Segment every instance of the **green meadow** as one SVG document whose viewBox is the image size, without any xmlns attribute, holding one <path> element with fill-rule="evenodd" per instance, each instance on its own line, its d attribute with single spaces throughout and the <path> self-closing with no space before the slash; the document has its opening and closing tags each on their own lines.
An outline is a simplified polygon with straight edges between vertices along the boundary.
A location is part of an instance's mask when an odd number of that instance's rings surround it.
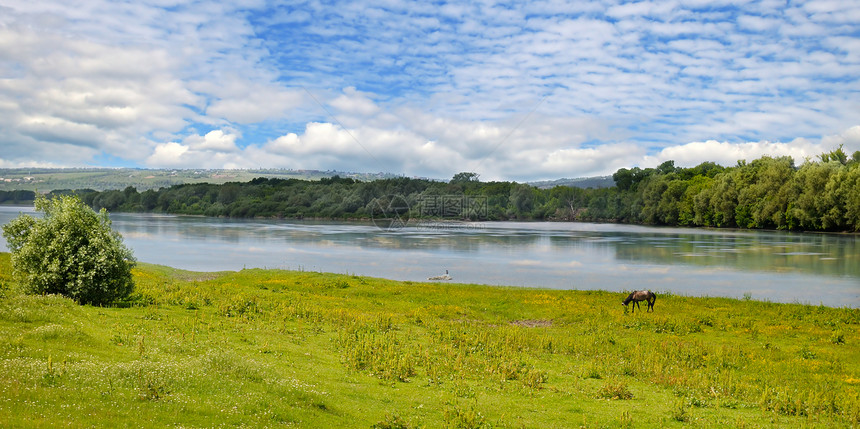
<svg viewBox="0 0 860 429">
<path fill-rule="evenodd" d="M 131 300 L 115 307 L 80 306 L 61 296 L 23 296 L 11 276 L 9 253 L 0 255 L 0 427 L 336 427 L 379 428 L 850 427 L 860 427 L 860 310 L 704 297 L 688 297 L 659 292 L 654 312 L 626 313 L 620 304 L 624 294 L 600 291 L 546 290 L 400 281 L 313 272 L 265 270 L 213 273 L 190 272 L 141 263 L 134 271 L 137 288 Z"/>
</svg>

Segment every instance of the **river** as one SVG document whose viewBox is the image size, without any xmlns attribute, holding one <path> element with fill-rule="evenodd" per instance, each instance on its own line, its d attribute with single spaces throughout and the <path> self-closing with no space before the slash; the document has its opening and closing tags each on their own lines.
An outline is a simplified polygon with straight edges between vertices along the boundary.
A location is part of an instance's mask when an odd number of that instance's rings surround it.
<svg viewBox="0 0 860 429">
<path fill-rule="evenodd" d="M 261 267 L 354 274 L 402 280 L 425 281 L 428 277 L 449 272 L 455 282 L 564 289 L 623 291 L 641 289 L 695 296 L 721 296 L 844 307 L 860 308 L 860 237 L 856 235 L 648 227 L 611 224 L 536 222 L 492 222 L 469 224 L 432 223 L 384 229 L 370 223 L 270 220 L 245 220 L 145 214 L 112 213 L 113 225 L 140 261 L 199 271 L 219 271 Z M 33 213 L 31 208 L 0 206 L 0 224 L 4 224 L 22 212 Z M 0 249 L 6 251 L 6 242 L 0 238 Z"/>
</svg>

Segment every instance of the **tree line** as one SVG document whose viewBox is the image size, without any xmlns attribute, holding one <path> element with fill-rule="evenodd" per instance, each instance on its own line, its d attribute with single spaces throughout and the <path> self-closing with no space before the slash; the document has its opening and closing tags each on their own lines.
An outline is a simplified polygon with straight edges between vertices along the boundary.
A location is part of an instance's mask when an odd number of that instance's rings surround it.
<svg viewBox="0 0 860 429">
<path fill-rule="evenodd" d="M 480 181 L 476 173 L 460 173 L 448 182 L 407 178 L 392 178 L 365 182 L 336 176 L 315 181 L 295 179 L 259 178 L 250 181 L 221 184 L 183 184 L 139 193 L 134 187 L 100 192 L 89 190 L 74 191 L 91 207 L 110 211 L 166 213 L 239 218 L 280 218 L 367 219 L 393 212 L 412 219 L 431 218 L 466 220 L 541 220 L 613 222 L 652 225 L 821 231 L 860 231 L 860 150 L 850 157 L 840 148 L 797 166 L 792 158 L 764 156 L 751 162 L 740 161 L 733 167 L 724 167 L 708 161 L 692 168 L 681 168 L 668 161 L 655 168 L 622 168 L 613 175 L 616 187 L 597 189 L 584 189 L 564 186 L 542 189 L 516 182 Z"/>
<path fill-rule="evenodd" d="M 0 204 L 14 204 L 31 203 L 35 200 L 36 196 L 35 191 L 25 190 L 12 190 L 10 191 L 0 191 Z"/>
</svg>

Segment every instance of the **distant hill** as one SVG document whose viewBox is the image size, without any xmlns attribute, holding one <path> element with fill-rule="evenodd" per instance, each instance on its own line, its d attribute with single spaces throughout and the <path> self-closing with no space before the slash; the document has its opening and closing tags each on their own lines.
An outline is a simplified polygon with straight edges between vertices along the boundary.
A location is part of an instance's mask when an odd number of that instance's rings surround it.
<svg viewBox="0 0 860 429">
<path fill-rule="evenodd" d="M 129 186 L 135 187 L 139 192 L 181 184 L 194 183 L 222 184 L 229 182 L 246 182 L 259 177 L 287 179 L 317 180 L 337 176 L 363 181 L 392 178 L 401 176 L 389 173 L 359 173 L 330 170 L 258 169 L 235 170 L 221 169 L 152 169 L 118 168 L 0 168 L 0 191 L 29 190 L 43 193 L 61 189 L 122 190 Z M 543 189 L 559 186 L 568 186 L 586 189 L 613 187 L 615 183 L 610 176 L 593 177 L 531 182 L 527 184 Z"/>
<path fill-rule="evenodd" d="M 579 178 L 570 179 L 566 178 L 549 181 L 543 181 L 529 182 L 528 184 L 541 189 L 547 189 L 559 186 L 566 186 L 586 189 L 591 188 L 606 188 L 615 186 L 615 183 L 611 176 L 599 176 L 595 177 Z"/>
<path fill-rule="evenodd" d="M 396 177 L 400 176 L 387 173 L 355 173 L 334 171 L 274 169 L 222 170 L 194 169 L 146 169 L 124 168 L 17 168 L 15 169 L 0 169 L 0 191 L 25 190 L 48 192 L 59 189 L 91 189 L 100 191 L 122 189 L 132 186 L 141 191 L 188 183 L 201 183 L 222 184 L 228 182 L 246 182 L 258 177 L 290 179 L 317 180 L 337 175 L 363 181 Z"/>
</svg>

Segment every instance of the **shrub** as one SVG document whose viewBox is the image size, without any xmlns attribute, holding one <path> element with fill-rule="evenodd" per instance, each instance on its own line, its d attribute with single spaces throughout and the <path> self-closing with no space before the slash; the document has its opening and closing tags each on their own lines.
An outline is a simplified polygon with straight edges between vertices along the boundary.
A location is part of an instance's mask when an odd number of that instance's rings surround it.
<svg viewBox="0 0 860 429">
<path fill-rule="evenodd" d="M 599 398 L 615 400 L 625 400 L 632 399 L 633 395 L 622 381 L 609 381 L 600 388 L 598 395 Z"/>
<path fill-rule="evenodd" d="M 111 229 L 111 223 L 104 209 L 97 213 L 83 203 L 79 197 L 63 195 L 49 199 L 42 197 L 36 199 L 35 206 L 36 210 L 45 214 L 40 219 L 23 214 L 3 226 L 3 234 L 11 251 L 14 274 L 27 292 L 37 294 L 59 294 L 67 296 L 82 304 L 107 304 L 126 297 L 132 292 L 134 286 L 131 273 L 134 261 L 131 251 L 123 245 L 121 236 Z"/>
<path fill-rule="evenodd" d="M 443 415 L 444 427 L 455 429 L 479 429 L 491 426 L 482 413 L 478 411 L 472 406 L 467 409 L 456 404 L 449 404 L 444 410 Z"/>
<path fill-rule="evenodd" d="M 409 429 L 409 425 L 406 421 L 396 414 L 386 414 L 385 419 L 371 426 L 372 429 Z"/>
</svg>

